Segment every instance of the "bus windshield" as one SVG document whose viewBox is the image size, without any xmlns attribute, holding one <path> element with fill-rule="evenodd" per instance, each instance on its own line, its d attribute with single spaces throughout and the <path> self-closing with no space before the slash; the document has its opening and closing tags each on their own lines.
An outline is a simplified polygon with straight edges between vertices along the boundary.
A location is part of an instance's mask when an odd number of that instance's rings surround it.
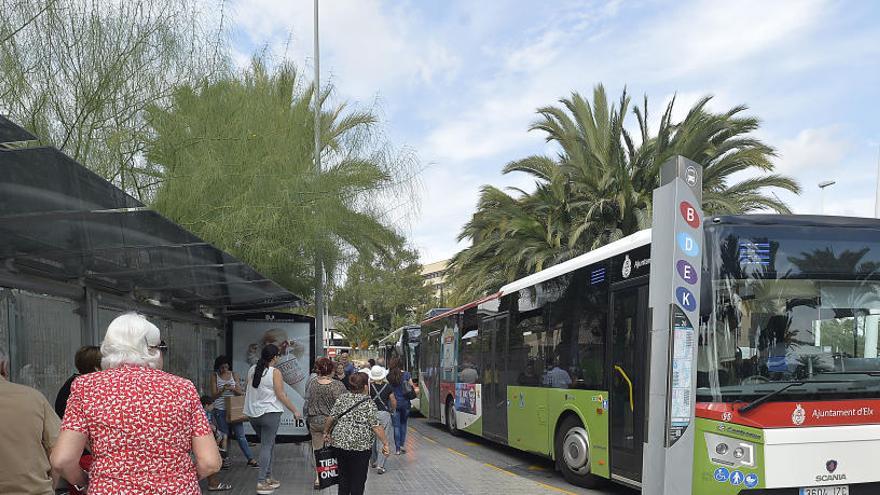
<svg viewBox="0 0 880 495">
<path fill-rule="evenodd" d="M 792 227 L 726 226 L 706 231 L 712 248 L 707 254 L 707 268 L 712 292 L 703 297 L 698 357 L 698 396 L 712 396 L 713 401 L 728 401 L 766 393 L 768 385 L 801 382 L 816 386 L 792 387 L 783 394 L 880 396 L 880 364 L 878 338 L 880 319 L 880 233 L 874 230 Z"/>
</svg>

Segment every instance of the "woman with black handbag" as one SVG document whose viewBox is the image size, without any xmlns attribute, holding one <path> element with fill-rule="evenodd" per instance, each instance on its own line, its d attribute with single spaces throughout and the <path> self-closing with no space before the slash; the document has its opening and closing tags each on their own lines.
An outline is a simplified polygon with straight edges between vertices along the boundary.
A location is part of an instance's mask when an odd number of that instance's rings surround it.
<svg viewBox="0 0 880 495">
<path fill-rule="evenodd" d="M 405 443 L 406 439 L 408 418 L 411 407 L 411 400 L 416 398 L 414 386 L 410 372 L 401 371 L 401 361 L 399 357 L 395 356 L 390 359 L 391 368 L 389 373 L 387 379 L 393 390 L 396 400 L 396 408 L 393 413 L 392 420 L 394 432 L 394 438 L 396 449 L 396 456 L 406 452 Z"/>
<path fill-rule="evenodd" d="M 383 442 L 383 455 L 390 455 L 390 448 L 383 429 L 377 417 L 377 407 L 368 394 L 369 377 L 363 373 L 353 373 L 349 379 L 351 391 L 340 396 L 336 401 L 329 416 L 325 422 L 324 429 L 325 443 L 329 443 L 336 449 L 339 477 L 338 495 L 363 495 L 367 474 L 374 434 Z"/>
</svg>

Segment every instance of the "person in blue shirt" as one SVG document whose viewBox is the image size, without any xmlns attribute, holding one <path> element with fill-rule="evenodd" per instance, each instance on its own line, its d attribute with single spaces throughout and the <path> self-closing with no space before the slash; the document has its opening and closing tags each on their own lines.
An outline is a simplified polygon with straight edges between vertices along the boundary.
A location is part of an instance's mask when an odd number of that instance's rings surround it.
<svg viewBox="0 0 880 495">
<path fill-rule="evenodd" d="M 348 351 L 342 351 L 339 355 L 339 361 L 343 364 L 346 377 L 351 377 L 349 376 L 357 370 L 350 360 L 350 356 Z"/>
<path fill-rule="evenodd" d="M 406 439 L 408 417 L 411 407 L 410 399 L 406 397 L 407 385 L 410 390 L 414 390 L 411 374 L 401 369 L 401 361 L 399 357 L 395 356 L 390 359 L 391 367 L 387 379 L 391 386 L 396 399 L 396 409 L 392 417 L 396 452 L 397 456 L 406 453 L 405 443 Z"/>
</svg>

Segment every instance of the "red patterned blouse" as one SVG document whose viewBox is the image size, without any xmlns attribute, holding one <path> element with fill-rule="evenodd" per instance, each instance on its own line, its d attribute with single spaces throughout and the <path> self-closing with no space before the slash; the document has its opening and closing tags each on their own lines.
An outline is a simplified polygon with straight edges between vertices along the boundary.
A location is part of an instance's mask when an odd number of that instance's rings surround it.
<svg viewBox="0 0 880 495">
<path fill-rule="evenodd" d="M 124 366 L 84 375 L 74 380 L 61 428 L 82 433 L 87 436 L 94 460 L 90 470 L 89 495 L 200 495 L 195 466 L 190 456 L 192 438 L 212 434 L 195 387 L 189 380 L 147 367 Z"/>
</svg>

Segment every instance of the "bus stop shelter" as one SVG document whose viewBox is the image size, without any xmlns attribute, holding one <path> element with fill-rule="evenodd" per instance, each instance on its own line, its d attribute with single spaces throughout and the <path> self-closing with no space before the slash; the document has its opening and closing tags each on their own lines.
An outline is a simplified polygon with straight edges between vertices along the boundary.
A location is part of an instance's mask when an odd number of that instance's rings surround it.
<svg viewBox="0 0 880 495">
<path fill-rule="evenodd" d="M 121 312 L 136 310 L 146 315 L 159 326 L 169 347 L 166 370 L 191 379 L 201 391 L 205 389 L 214 357 L 225 352 L 228 314 L 302 305 L 302 299 L 261 274 L 253 268 L 169 220 L 53 147 L 27 147 L 36 137 L 0 115 L 0 345 L 11 357 L 11 380 L 39 389 L 51 399 L 73 370 L 73 353 L 82 345 L 101 343 L 107 324 Z"/>
</svg>

